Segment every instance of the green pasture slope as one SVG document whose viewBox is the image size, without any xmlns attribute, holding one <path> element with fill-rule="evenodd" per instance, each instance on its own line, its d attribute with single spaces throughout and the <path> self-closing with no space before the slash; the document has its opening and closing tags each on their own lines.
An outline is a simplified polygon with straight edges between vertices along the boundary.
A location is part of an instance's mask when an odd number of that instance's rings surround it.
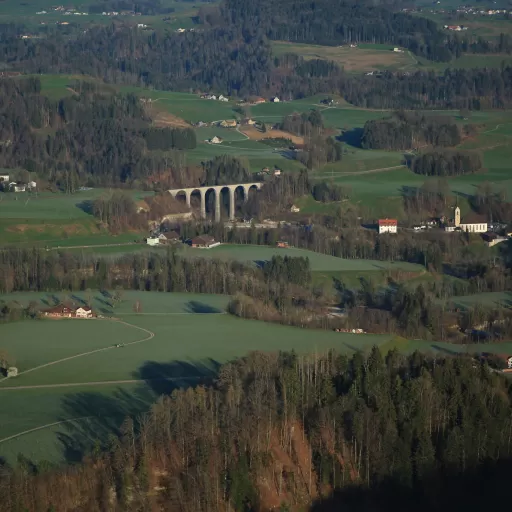
<svg viewBox="0 0 512 512">
<path fill-rule="evenodd" d="M 183 248 L 183 255 L 202 257 L 207 257 L 223 259 L 235 259 L 241 261 L 263 262 L 269 260 L 274 256 L 306 257 L 310 259 L 311 270 L 316 271 L 355 271 L 353 272 L 380 270 L 390 270 L 394 269 L 412 272 L 422 272 L 423 266 L 405 262 L 394 262 L 373 260 L 353 259 L 346 259 L 296 248 L 281 248 L 265 246 L 247 245 L 236 245 L 225 244 L 208 250 L 199 249 Z"/>
<path fill-rule="evenodd" d="M 223 313 L 229 297 L 187 294 L 166 294 L 128 291 L 123 294 L 121 303 L 113 309 L 105 304 L 105 298 L 95 291 L 93 299 L 93 307 L 130 325 L 106 319 L 88 320 L 38 320 L 0 326 L 0 346 L 12 356 L 21 372 L 63 358 L 108 347 L 112 348 L 37 369 L 0 382 L 0 394 L 3 406 L 0 416 L 0 455 L 13 463 L 19 451 L 30 458 L 57 461 L 77 457 L 80 450 L 93 446 L 96 439 L 105 440 L 107 433 L 114 432 L 125 415 L 145 411 L 160 393 L 169 393 L 174 387 L 196 382 L 201 378 L 214 375 L 220 364 L 255 350 L 271 351 L 288 350 L 323 353 L 331 348 L 349 354 L 391 341 L 388 335 L 366 336 L 307 330 L 238 319 Z M 24 303 L 35 300 L 41 308 L 52 298 L 47 294 L 29 294 L 12 294 L 4 298 Z M 138 314 L 131 312 L 136 300 L 141 302 L 143 312 Z M 48 427 L 8 440 L 4 439 L 46 425 Z M 128 343 L 147 338 L 150 331 L 155 336 L 132 346 Z M 83 418 L 75 422 L 55 424 L 72 418 Z M 118 343 L 127 345 L 119 349 L 112 346 Z M 82 293 L 75 301 L 86 299 Z M 41 388 L 21 386 L 55 386 Z M 106 384 L 84 385 L 97 382 Z M 14 386 L 19 389 L 5 389 Z"/>
<path fill-rule="evenodd" d="M 94 189 L 86 191 L 78 191 L 73 194 L 42 192 L 37 194 L 27 193 L 14 193 L 0 194 L 0 246 L 12 244 L 35 244 L 45 247 L 60 247 L 86 245 L 95 245 L 119 243 L 131 243 L 139 236 L 134 233 L 130 233 L 114 236 L 99 228 L 95 218 L 90 213 L 91 203 L 102 194 L 106 193 L 104 189 Z M 133 191 L 134 198 L 138 199 L 148 193 Z"/>
</svg>

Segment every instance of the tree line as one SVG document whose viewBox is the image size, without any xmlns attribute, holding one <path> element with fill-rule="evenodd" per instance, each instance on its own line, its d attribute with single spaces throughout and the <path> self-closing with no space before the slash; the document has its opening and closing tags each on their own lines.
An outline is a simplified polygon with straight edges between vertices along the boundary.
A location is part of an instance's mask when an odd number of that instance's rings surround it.
<svg viewBox="0 0 512 512">
<path fill-rule="evenodd" d="M 442 151 L 438 150 L 437 151 L 425 152 L 408 159 L 408 166 L 414 173 L 430 176 L 460 176 L 466 174 L 470 174 L 481 171 L 483 166 L 483 161 L 481 153 L 477 151 L 446 150 Z"/>
<path fill-rule="evenodd" d="M 157 509 L 190 512 L 221 510 L 258 511 L 279 507 L 282 511 L 311 507 L 311 511 L 349 508 L 356 502 L 358 510 L 453 510 L 453 502 L 467 510 L 478 510 L 488 502 L 490 487 L 498 500 L 507 500 L 507 483 L 512 473 L 508 460 L 512 454 L 511 388 L 506 379 L 490 370 L 485 360 L 475 361 L 468 357 L 425 356 L 417 352 L 406 357 L 393 350 L 384 356 L 375 346 L 367 356 L 358 352 L 350 357 L 339 354 L 253 353 L 222 366 L 214 383 L 172 392 L 171 396 L 164 396 L 137 419 L 127 418 L 104 449 L 92 451 L 79 465 L 37 471 L 21 458 L 20 467 L 4 470 L 0 477 L 0 497 L 5 511 L 32 510 L 72 511 L 80 508 L 98 512 L 113 508 L 126 511 Z M 67 432 L 72 440 L 81 441 L 79 429 Z"/>
<path fill-rule="evenodd" d="M 370 120 L 365 123 L 361 139 L 361 146 L 366 149 L 378 149 L 401 150 L 414 149 L 428 145 L 444 147 L 455 146 L 461 142 L 461 135 L 459 127 L 449 118 L 438 116 L 426 116 L 417 112 L 395 112 L 393 116 L 382 119 Z"/>
</svg>

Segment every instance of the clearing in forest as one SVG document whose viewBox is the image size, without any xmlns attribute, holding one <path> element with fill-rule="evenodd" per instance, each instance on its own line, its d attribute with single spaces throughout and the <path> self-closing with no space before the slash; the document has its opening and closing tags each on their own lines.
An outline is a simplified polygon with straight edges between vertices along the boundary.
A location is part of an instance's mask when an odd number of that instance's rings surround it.
<svg viewBox="0 0 512 512">
<path fill-rule="evenodd" d="M 394 52 L 392 46 L 386 45 L 372 45 L 368 48 L 362 47 L 351 48 L 348 44 L 341 47 L 294 43 L 283 41 L 274 41 L 272 47 L 275 55 L 277 56 L 289 53 L 297 54 L 307 60 L 320 59 L 332 61 L 341 66 L 347 71 L 352 72 L 368 72 L 386 69 L 400 69 L 412 66 L 417 62 L 412 58 L 407 51 L 401 52 Z"/>
</svg>

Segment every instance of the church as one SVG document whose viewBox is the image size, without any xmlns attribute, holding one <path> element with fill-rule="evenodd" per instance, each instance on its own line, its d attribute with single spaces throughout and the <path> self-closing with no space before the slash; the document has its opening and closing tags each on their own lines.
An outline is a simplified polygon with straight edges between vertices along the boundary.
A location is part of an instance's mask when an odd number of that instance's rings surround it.
<svg viewBox="0 0 512 512">
<path fill-rule="evenodd" d="M 457 206 L 454 211 L 454 219 L 447 223 L 444 227 L 445 231 L 450 232 L 457 230 L 465 231 L 471 233 L 484 233 L 488 231 L 488 223 L 484 216 L 479 215 L 475 213 L 471 213 L 461 220 L 461 215 L 460 208 Z"/>
</svg>

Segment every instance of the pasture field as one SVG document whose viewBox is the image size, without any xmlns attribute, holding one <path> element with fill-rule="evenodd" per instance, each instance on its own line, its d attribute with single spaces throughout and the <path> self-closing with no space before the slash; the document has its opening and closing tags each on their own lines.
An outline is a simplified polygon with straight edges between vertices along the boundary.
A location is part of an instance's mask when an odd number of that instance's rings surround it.
<svg viewBox="0 0 512 512">
<path fill-rule="evenodd" d="M 97 245 L 119 243 L 130 243 L 141 236 L 135 233 L 127 233 L 116 236 L 112 236 L 99 226 L 96 220 L 90 213 L 91 203 L 103 193 L 105 189 L 92 189 L 85 191 L 78 191 L 74 194 L 42 192 L 37 194 L 18 194 L 12 193 L 0 194 L 0 245 L 32 243 L 49 247 L 60 247 L 84 245 Z M 148 193 L 146 192 L 132 191 L 135 199 L 139 199 Z"/>
<path fill-rule="evenodd" d="M 348 354 L 390 341 L 389 335 L 355 335 L 325 331 L 314 331 L 239 319 L 221 313 L 230 298 L 221 296 L 138 292 L 126 292 L 112 312 L 119 320 L 38 320 L 0 326 L 1 347 L 14 357 L 21 372 L 56 360 L 100 349 L 106 349 L 20 374 L 16 379 L 7 379 L 0 383 L 0 393 L 4 412 L 0 412 L 0 456 L 13 463 L 19 451 L 37 460 L 46 459 L 54 461 L 73 460 L 85 449 L 90 449 L 97 439 L 104 441 L 108 432 L 115 432 L 125 415 L 146 411 L 158 394 L 170 392 L 174 387 L 189 384 L 214 375 L 220 364 L 254 350 L 273 351 L 324 352 L 332 348 Z M 5 298 L 23 303 L 36 299 L 42 307 L 49 298 L 47 294 L 11 294 Z M 95 292 L 92 305 L 99 310 L 106 307 L 104 297 Z M 4 439 L 45 425 L 49 427 L 8 440 Z M 135 300 L 140 300 L 143 313 L 131 313 Z M 79 421 L 52 425 L 73 418 L 83 418 Z M 120 348 L 113 347 L 115 343 L 127 344 Z M 84 294 L 74 299 L 85 299 Z M 135 340 L 146 340 L 131 345 Z M 23 386 L 50 386 L 24 388 Z"/>
<path fill-rule="evenodd" d="M 410 55 L 406 50 L 404 53 L 394 53 L 392 45 L 361 45 L 356 48 L 351 48 L 347 44 L 342 47 L 295 43 L 283 41 L 273 41 L 272 46 L 273 52 L 275 56 L 280 56 L 284 54 L 291 53 L 301 56 L 306 60 L 320 59 L 332 61 L 345 69 L 345 71 L 357 73 L 388 69 L 392 70 L 407 69 L 416 64 L 416 59 Z"/>
<path fill-rule="evenodd" d="M 296 248 L 280 248 L 264 246 L 224 244 L 208 250 L 198 249 L 193 249 L 189 247 L 183 248 L 182 254 L 197 257 L 207 257 L 225 259 L 234 259 L 242 261 L 252 261 L 258 263 L 268 261 L 274 256 L 309 257 L 312 271 L 336 271 L 355 272 L 368 271 L 399 270 L 411 272 L 423 272 L 423 266 L 405 262 L 394 262 L 373 260 L 351 259 L 346 259 Z"/>
</svg>

